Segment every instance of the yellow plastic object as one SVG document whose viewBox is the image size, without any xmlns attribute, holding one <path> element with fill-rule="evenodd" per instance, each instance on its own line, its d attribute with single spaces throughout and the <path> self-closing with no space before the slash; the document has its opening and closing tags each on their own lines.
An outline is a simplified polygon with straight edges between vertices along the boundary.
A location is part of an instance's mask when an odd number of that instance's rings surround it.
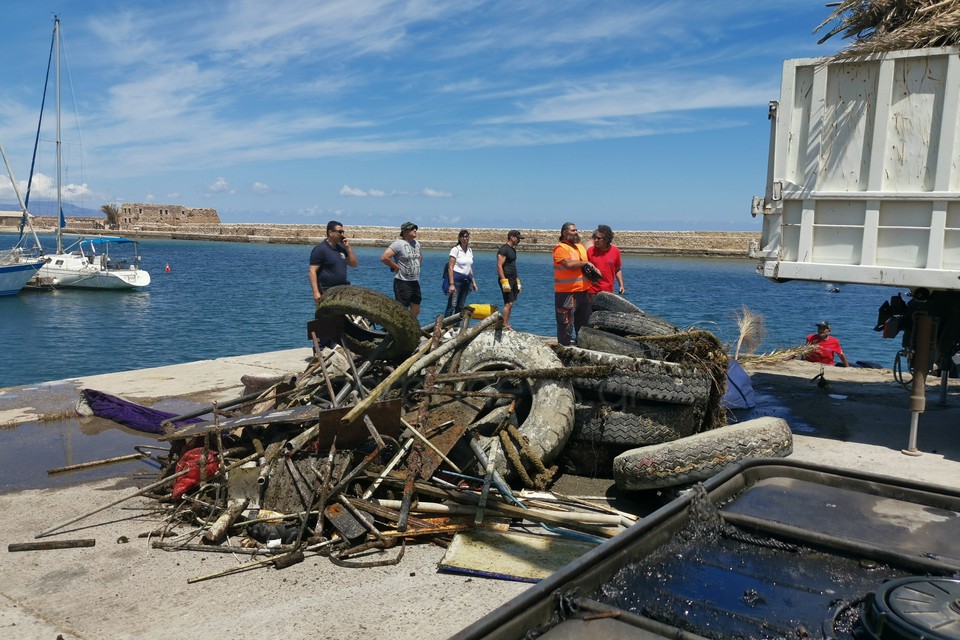
<svg viewBox="0 0 960 640">
<path fill-rule="evenodd" d="M 485 304 L 471 304 L 466 306 L 470 311 L 471 317 L 475 319 L 483 319 L 489 316 L 498 310 L 497 305 Z"/>
</svg>

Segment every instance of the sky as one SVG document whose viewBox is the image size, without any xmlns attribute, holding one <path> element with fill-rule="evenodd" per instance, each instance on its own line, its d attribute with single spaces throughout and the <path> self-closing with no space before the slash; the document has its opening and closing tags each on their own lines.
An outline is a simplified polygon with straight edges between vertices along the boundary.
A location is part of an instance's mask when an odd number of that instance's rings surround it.
<svg viewBox="0 0 960 640">
<path fill-rule="evenodd" d="M 62 192 L 66 201 L 95 210 L 105 203 L 141 202 L 215 208 L 224 223 L 324 224 L 332 218 L 349 225 L 397 225 L 409 219 L 424 227 L 558 228 L 564 221 L 634 230 L 760 230 L 760 221 L 749 216 L 751 197 L 764 191 L 769 137 L 768 102 L 778 98 L 783 59 L 829 55 L 845 43 L 832 39 L 820 46 L 814 29 L 831 14 L 823 3 L 800 0 L 650 1 L 592 0 L 306 0 L 197 2 L 193 0 L 9 0 L 5 3 L 0 74 L 0 139 L 19 185 L 27 182 L 43 92 L 55 14 L 61 18 L 64 56 L 61 85 Z M 31 200 L 55 197 L 54 116 L 46 110 Z M 0 180 L 0 203 L 16 202 L 9 180 Z"/>
</svg>

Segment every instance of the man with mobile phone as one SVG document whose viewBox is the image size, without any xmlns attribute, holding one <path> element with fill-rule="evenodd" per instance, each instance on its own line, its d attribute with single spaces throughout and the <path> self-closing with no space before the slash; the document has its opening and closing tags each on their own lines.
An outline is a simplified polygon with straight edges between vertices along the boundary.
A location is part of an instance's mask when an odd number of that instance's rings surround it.
<svg viewBox="0 0 960 640">
<path fill-rule="evenodd" d="M 311 252 L 309 263 L 308 278 L 312 288 L 314 303 L 319 303 L 325 290 L 334 286 L 350 284 L 347 275 L 347 266 L 357 268 L 358 260 L 350 245 L 341 222 L 332 220 L 327 223 L 325 240 L 315 246 Z"/>
</svg>

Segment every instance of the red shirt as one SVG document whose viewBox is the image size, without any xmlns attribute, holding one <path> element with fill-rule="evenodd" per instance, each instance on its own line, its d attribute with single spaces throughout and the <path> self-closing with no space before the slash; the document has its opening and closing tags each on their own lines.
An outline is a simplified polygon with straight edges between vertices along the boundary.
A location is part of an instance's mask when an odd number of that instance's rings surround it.
<svg viewBox="0 0 960 640">
<path fill-rule="evenodd" d="M 807 336 L 807 345 L 816 345 L 818 348 L 805 356 L 806 361 L 820 363 L 831 366 L 834 366 L 834 357 L 836 353 L 842 353 L 842 349 L 837 339 L 831 335 L 821 340 L 818 334 L 814 333 Z"/>
<path fill-rule="evenodd" d="M 594 245 L 587 249 L 588 260 L 597 267 L 602 276 L 601 280 L 590 284 L 589 291 L 592 295 L 600 291 L 614 293 L 615 277 L 616 273 L 621 270 L 622 265 L 620 251 L 618 247 L 611 245 L 606 251 L 602 252 Z"/>
</svg>

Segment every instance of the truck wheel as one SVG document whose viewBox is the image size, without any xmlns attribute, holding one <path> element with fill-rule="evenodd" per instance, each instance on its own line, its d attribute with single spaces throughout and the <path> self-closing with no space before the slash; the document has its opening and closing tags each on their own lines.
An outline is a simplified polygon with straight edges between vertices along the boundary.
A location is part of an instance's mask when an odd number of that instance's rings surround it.
<svg viewBox="0 0 960 640">
<path fill-rule="evenodd" d="M 704 405 L 654 404 L 646 404 L 628 408 L 613 408 L 606 406 L 577 405 L 571 440 L 638 447 L 665 443 L 695 434 L 703 421 L 705 410 Z"/>
<path fill-rule="evenodd" d="M 786 457 L 792 453 L 792 434 L 788 424 L 781 418 L 764 417 L 707 431 L 666 443 L 626 451 L 615 458 L 612 471 L 617 487 L 623 490 L 647 490 L 680 485 L 706 480 L 729 466 L 743 460 L 765 457 Z"/>
<path fill-rule="evenodd" d="M 660 318 L 639 313 L 618 312 L 610 311 L 594 311 L 588 320 L 588 326 L 623 336 L 629 335 L 644 336 L 650 336 L 671 335 L 679 332 L 677 327 Z"/>
<path fill-rule="evenodd" d="M 529 391 L 526 398 L 518 398 L 517 409 L 518 431 L 527 437 L 532 450 L 547 464 L 554 460 L 568 440 L 573 427 L 574 411 L 574 396 L 571 384 L 567 381 L 540 379 L 536 380 L 521 380 L 522 388 Z M 537 337 L 523 332 L 485 331 L 468 343 L 462 351 L 459 368 L 460 372 L 555 368 L 562 369 L 564 363 Z M 506 469 L 503 457 L 498 460 L 498 471 L 503 473 Z M 504 380 L 504 384 L 516 388 L 516 382 Z M 482 438 L 486 447 L 489 443 L 487 438 Z"/>
<path fill-rule="evenodd" d="M 583 326 L 577 333 L 576 343 L 578 347 L 590 350 L 614 354 L 627 355 L 654 359 L 658 359 L 662 354 L 662 350 L 644 343 L 588 326 Z"/>
<path fill-rule="evenodd" d="M 330 288 L 325 292 L 315 311 L 315 318 L 346 316 L 347 321 L 344 333 L 344 340 L 350 350 L 364 356 L 369 355 L 388 334 L 393 340 L 383 355 L 384 360 L 401 361 L 413 353 L 419 344 L 420 328 L 416 320 L 408 310 L 395 300 L 377 292 L 357 286 L 345 285 Z M 349 316 L 359 316 L 370 324 L 363 323 Z"/>
<path fill-rule="evenodd" d="M 566 366 L 611 365 L 615 367 L 611 375 L 602 377 L 572 377 L 571 381 L 574 386 L 592 391 L 605 398 L 619 396 L 660 402 L 686 404 L 705 403 L 709 397 L 712 380 L 703 368 L 690 365 L 597 352 L 575 347 L 557 347 L 557 353 Z"/>
</svg>

